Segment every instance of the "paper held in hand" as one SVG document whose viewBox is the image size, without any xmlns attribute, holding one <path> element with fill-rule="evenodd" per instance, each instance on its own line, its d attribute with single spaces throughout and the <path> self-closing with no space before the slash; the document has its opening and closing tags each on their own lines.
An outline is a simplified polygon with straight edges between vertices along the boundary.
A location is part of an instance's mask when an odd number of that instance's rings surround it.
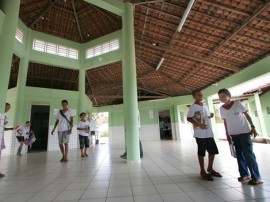
<svg viewBox="0 0 270 202">
<path fill-rule="evenodd" d="M 229 144 L 230 150 L 232 157 L 236 158 L 237 156 L 236 155 L 236 151 L 234 146 L 231 142 L 231 144 Z"/>
</svg>

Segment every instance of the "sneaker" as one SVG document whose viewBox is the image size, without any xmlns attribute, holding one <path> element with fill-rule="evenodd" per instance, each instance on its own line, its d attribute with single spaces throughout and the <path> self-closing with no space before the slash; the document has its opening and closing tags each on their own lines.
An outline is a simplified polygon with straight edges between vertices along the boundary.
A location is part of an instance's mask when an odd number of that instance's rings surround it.
<svg viewBox="0 0 270 202">
<path fill-rule="evenodd" d="M 258 179 L 259 180 L 252 180 L 252 179 L 247 183 L 250 185 L 258 185 L 264 183 L 262 181 Z"/>
<path fill-rule="evenodd" d="M 238 177 L 238 181 L 241 182 L 251 180 L 251 177 L 249 176 L 245 176 L 243 177 Z"/>
<path fill-rule="evenodd" d="M 127 159 L 127 156 L 123 154 L 123 155 L 120 156 L 120 158 L 125 159 Z"/>
</svg>

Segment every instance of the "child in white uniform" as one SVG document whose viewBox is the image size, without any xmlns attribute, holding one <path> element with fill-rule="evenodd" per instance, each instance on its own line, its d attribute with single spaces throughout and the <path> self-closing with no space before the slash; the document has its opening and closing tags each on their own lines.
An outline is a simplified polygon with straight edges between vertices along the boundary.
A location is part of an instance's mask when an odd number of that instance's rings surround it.
<svg viewBox="0 0 270 202">
<path fill-rule="evenodd" d="M 17 156 L 22 156 L 21 152 L 22 150 L 25 139 L 29 136 L 30 126 L 31 125 L 30 121 L 27 121 L 24 126 L 21 126 L 17 131 L 17 135 L 16 137 L 19 143 L 20 143 L 19 147 L 17 151 Z"/>
<path fill-rule="evenodd" d="M 87 152 L 87 148 L 89 148 L 89 139 L 90 123 L 87 119 L 86 121 L 86 113 L 82 112 L 80 115 L 80 120 L 77 126 L 78 134 L 79 134 L 79 138 L 81 153 L 81 157 L 86 157 L 88 156 Z"/>
</svg>

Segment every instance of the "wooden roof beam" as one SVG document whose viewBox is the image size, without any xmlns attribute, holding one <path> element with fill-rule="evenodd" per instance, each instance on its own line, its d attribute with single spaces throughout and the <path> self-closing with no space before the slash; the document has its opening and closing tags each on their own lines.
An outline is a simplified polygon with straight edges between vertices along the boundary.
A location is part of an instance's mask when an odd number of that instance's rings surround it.
<svg viewBox="0 0 270 202">
<path fill-rule="evenodd" d="M 76 22 L 77 27 L 80 37 L 82 43 L 84 41 L 81 30 L 79 21 L 78 16 L 76 12 L 76 10 L 74 0 L 71 0 L 73 11 Z"/>
<path fill-rule="evenodd" d="M 219 4 L 221 3 L 216 3 L 208 0 L 204 0 L 203 3 L 205 3 L 209 5 L 209 4 L 213 6 L 218 7 L 225 10 L 235 13 L 240 15 L 249 16 L 249 14 L 239 10 L 226 6 Z"/>
<path fill-rule="evenodd" d="M 161 71 L 157 71 L 158 73 L 173 81 L 175 81 L 173 82 L 177 85 L 180 85 L 181 87 L 186 89 L 186 85 L 181 82 L 182 81 L 178 81 L 174 79 L 173 79 L 169 76 L 168 75 Z M 138 58 L 138 60 L 142 61 L 144 63 L 150 67 L 155 68 L 153 67 L 149 64 L 143 60 Z M 191 91 L 189 89 L 186 90 Z"/>
<path fill-rule="evenodd" d="M 40 15 L 36 18 L 35 19 L 30 25 L 29 27 L 32 28 L 32 26 L 36 24 L 40 19 L 42 17 L 56 4 L 59 0 L 56 0 L 48 6 Z"/>
<path fill-rule="evenodd" d="M 94 5 L 111 12 L 116 14 L 120 16 L 122 16 L 125 11 L 125 3 L 121 0 L 90 0 L 83 0 L 89 3 Z"/>
<path fill-rule="evenodd" d="M 109 99 L 112 98 L 116 99 L 119 98 L 123 98 L 123 95 L 97 95 L 94 97 L 98 99 L 103 98 Z M 157 95 L 159 96 L 138 96 L 138 98 L 143 99 L 158 99 L 167 98 L 170 96 L 161 95 Z"/>
<path fill-rule="evenodd" d="M 240 26 L 226 38 L 223 42 L 218 45 L 208 57 L 209 57 L 216 51 L 224 45 L 229 41 L 241 31 L 253 20 L 258 16 L 259 16 L 262 11 L 267 7 L 270 5 L 270 0 L 266 0 L 266 2 L 265 3 L 260 5 L 252 15 L 247 18 L 246 19 L 242 24 L 241 26 Z"/>
<path fill-rule="evenodd" d="M 145 0 L 124 0 L 125 2 L 129 2 L 135 5 L 139 5 L 151 3 L 163 2 L 167 0 L 147 0 L 149 1 Z"/>
<path fill-rule="evenodd" d="M 191 10 L 191 14 L 193 11 L 193 13 L 201 15 L 207 17 L 220 21 L 226 22 L 232 25 L 239 26 L 239 23 L 237 23 L 233 21 L 226 19 L 220 18 L 210 15 L 209 14 L 194 10 Z M 160 12 L 162 14 L 175 18 L 179 18 L 182 16 L 178 16 L 168 13 L 158 10 L 149 7 L 149 9 L 156 12 Z M 170 5 L 176 7 L 174 8 L 178 8 L 182 10 L 184 10 L 187 8 L 183 7 L 179 6 L 179 5 L 167 2 L 164 2 L 164 4 Z M 147 6 L 141 5 L 143 7 L 148 8 Z"/>
<path fill-rule="evenodd" d="M 169 96 L 170 98 L 170 95 L 158 92 L 158 91 L 147 88 L 138 87 L 138 89 L 149 92 L 155 94 L 162 96 Z"/>
<path fill-rule="evenodd" d="M 196 56 L 196 55 L 184 52 L 185 51 L 178 50 L 175 48 L 170 47 L 166 45 L 161 45 L 161 44 L 158 46 L 154 46 L 157 49 L 161 50 L 175 54 L 186 57 L 190 58 L 194 60 L 206 63 L 219 67 L 223 69 L 229 70 L 234 72 L 238 72 L 242 70 L 241 69 L 240 67 L 233 66 L 226 64 L 221 63 L 213 60 L 211 59 L 207 59 L 204 57 L 200 56 Z M 146 41 L 135 39 L 135 40 L 148 46 L 153 47 L 153 46 L 151 43 Z"/>
</svg>

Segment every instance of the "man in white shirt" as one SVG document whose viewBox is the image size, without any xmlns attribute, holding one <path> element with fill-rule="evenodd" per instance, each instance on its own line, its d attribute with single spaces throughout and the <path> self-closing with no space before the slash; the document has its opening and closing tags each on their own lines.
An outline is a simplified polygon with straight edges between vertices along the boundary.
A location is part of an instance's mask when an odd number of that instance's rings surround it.
<svg viewBox="0 0 270 202">
<path fill-rule="evenodd" d="M 62 110 L 59 110 L 56 116 L 56 121 L 53 129 L 51 133 L 51 135 L 54 135 L 54 132 L 58 124 L 58 136 L 59 146 L 62 153 L 62 160 L 61 158 L 60 162 L 68 162 L 68 149 L 69 137 L 72 131 L 73 123 L 73 115 L 72 111 L 68 109 L 68 101 L 66 100 L 62 100 L 61 105 L 62 103 Z"/>
<path fill-rule="evenodd" d="M 198 90 L 199 91 L 194 91 L 192 95 L 193 95 L 195 102 L 194 104 L 190 106 L 189 111 L 187 116 L 187 120 L 193 124 L 194 132 L 194 136 L 196 140 L 198 147 L 198 157 L 200 168 L 200 174 L 202 178 L 209 181 L 213 181 L 214 180 L 211 176 L 218 177 L 222 177 L 220 173 L 216 172 L 213 168 L 213 164 L 215 155 L 219 153 L 215 141 L 213 137 L 213 133 L 210 125 L 210 121 L 209 119 L 213 117 L 213 113 L 210 114 L 210 113 L 207 106 L 206 105 L 202 103 L 203 97 L 203 96 L 202 92 Z M 206 171 L 204 167 L 204 158 L 206 150 L 209 154 L 207 172 Z"/>
</svg>

